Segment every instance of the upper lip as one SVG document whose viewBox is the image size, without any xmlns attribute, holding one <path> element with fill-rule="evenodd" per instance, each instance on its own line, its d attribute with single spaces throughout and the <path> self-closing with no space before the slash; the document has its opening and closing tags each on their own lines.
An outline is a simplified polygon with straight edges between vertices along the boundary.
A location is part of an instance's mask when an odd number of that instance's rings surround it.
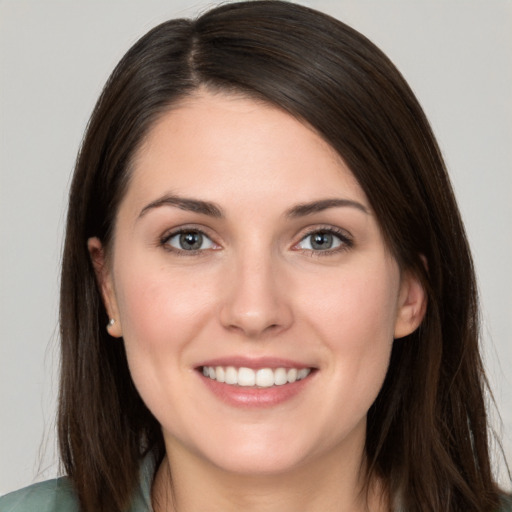
<svg viewBox="0 0 512 512">
<path fill-rule="evenodd" d="M 295 368 L 299 369 L 306 368 L 313 368 L 310 364 L 303 363 L 285 358 L 264 356 L 263 357 L 231 356 L 229 357 L 222 357 L 206 360 L 197 365 L 198 368 L 205 367 L 215 367 L 219 366 L 224 367 L 232 366 L 237 368 L 244 367 L 253 369 L 268 368 L 274 369 L 279 368 Z"/>
</svg>

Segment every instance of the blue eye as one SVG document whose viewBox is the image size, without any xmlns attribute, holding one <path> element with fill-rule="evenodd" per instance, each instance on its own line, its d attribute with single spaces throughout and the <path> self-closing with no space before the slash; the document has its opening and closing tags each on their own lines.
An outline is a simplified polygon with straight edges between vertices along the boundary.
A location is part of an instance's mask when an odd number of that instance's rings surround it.
<svg viewBox="0 0 512 512">
<path fill-rule="evenodd" d="M 350 247 L 351 243 L 349 239 L 341 234 L 337 234 L 329 230 L 320 230 L 310 233 L 301 240 L 297 246 L 299 249 L 315 251 L 324 251 L 335 250 L 344 247 Z"/>
<path fill-rule="evenodd" d="M 191 251 L 189 252 L 211 249 L 215 247 L 214 242 L 202 232 L 197 230 L 186 230 L 171 235 L 162 241 L 163 243 L 170 246 L 175 249 L 182 251 Z"/>
</svg>

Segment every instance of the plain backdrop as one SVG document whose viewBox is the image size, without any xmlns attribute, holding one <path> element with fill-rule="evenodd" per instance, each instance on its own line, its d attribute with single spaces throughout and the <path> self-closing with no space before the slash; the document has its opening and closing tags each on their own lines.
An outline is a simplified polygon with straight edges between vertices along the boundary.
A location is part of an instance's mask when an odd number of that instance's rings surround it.
<svg viewBox="0 0 512 512">
<path fill-rule="evenodd" d="M 124 52 L 148 29 L 169 18 L 195 15 L 213 2 L 169 0 L 32 0 L 0 1 L 0 494 L 58 473 L 54 428 L 58 375 L 57 312 L 60 256 L 67 190 L 74 161 L 87 120 L 105 80 Z M 427 113 L 446 158 L 474 252 L 483 306 L 483 342 L 487 367 L 503 423 L 501 428 L 495 414 L 495 424 L 501 433 L 508 460 L 512 462 L 512 120 L 512 2 L 504 0 L 313 0 L 300 2 L 332 14 L 365 34 L 388 54 L 408 80 Z"/>
</svg>

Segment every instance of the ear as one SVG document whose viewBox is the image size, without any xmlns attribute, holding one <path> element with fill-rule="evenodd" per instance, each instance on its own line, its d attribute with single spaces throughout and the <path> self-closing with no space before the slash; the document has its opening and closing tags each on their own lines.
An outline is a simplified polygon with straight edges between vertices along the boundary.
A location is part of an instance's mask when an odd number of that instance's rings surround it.
<svg viewBox="0 0 512 512">
<path fill-rule="evenodd" d="M 410 334 L 418 328 L 422 321 L 425 315 L 427 306 L 427 299 L 425 291 L 418 277 L 414 274 L 410 272 L 403 272 L 401 281 L 398 306 L 397 315 L 395 324 L 394 339 L 401 338 Z"/>
<path fill-rule="evenodd" d="M 101 242 L 96 236 L 88 239 L 87 244 L 90 257 L 95 271 L 96 277 L 106 311 L 110 321 L 106 327 L 110 335 L 117 338 L 122 336 L 122 330 L 116 298 L 110 269 L 106 261 L 105 251 Z"/>
</svg>

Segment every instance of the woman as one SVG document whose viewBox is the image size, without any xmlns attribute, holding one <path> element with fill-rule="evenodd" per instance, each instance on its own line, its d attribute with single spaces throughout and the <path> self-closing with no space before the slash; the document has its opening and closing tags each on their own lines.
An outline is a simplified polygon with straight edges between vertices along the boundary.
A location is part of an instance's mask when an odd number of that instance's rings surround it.
<svg viewBox="0 0 512 512">
<path fill-rule="evenodd" d="M 474 274 L 465 234 L 442 160 L 428 123 L 411 91 L 389 60 L 364 37 L 341 23 L 310 9 L 282 2 L 260 1 L 221 6 L 192 21 L 175 19 L 152 30 L 127 53 L 110 78 L 92 116 L 77 163 L 70 198 L 61 290 L 62 367 L 59 418 L 60 450 L 68 477 L 7 496 L 0 504 L 10 510 L 138 511 L 251 510 L 491 511 L 507 509 L 490 471 L 484 394 L 485 380 L 478 349 L 478 315 Z"/>
</svg>

